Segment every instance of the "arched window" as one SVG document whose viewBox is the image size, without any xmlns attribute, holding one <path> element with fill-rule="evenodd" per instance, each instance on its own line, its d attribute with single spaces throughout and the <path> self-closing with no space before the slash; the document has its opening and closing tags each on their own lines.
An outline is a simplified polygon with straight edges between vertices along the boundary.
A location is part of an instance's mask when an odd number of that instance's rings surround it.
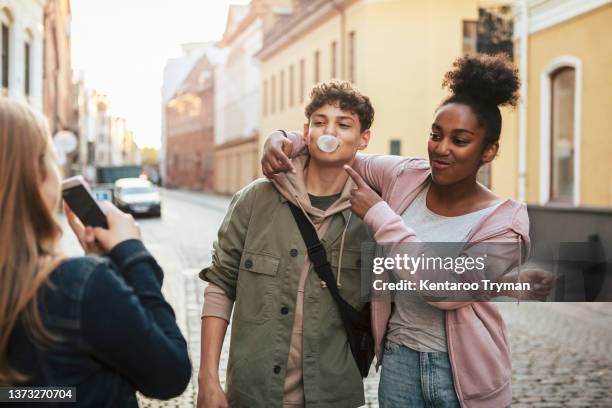
<svg viewBox="0 0 612 408">
<path fill-rule="evenodd" d="M 540 204 L 556 203 L 567 204 L 578 206 L 580 201 L 581 95 L 582 64 L 578 58 L 570 56 L 562 56 L 553 60 L 542 72 L 541 77 L 540 155 Z"/>
<path fill-rule="evenodd" d="M 10 83 L 9 81 L 10 77 L 10 63 L 11 53 L 10 46 L 11 28 L 13 20 L 11 12 L 5 7 L 0 12 L 0 61 L 0 85 L 2 89 L 1 91 L 3 96 L 7 96 Z"/>
<path fill-rule="evenodd" d="M 27 29 L 26 32 L 26 36 L 24 46 L 24 94 L 29 98 L 31 91 L 31 80 L 32 76 L 31 74 L 32 50 L 33 36 L 31 30 Z"/>
<path fill-rule="evenodd" d="M 561 202 L 572 203 L 573 197 L 575 177 L 574 172 L 575 148 L 574 144 L 575 98 L 575 69 L 571 67 L 563 67 L 550 74 L 551 89 L 550 98 L 551 102 L 550 151 L 550 173 L 549 200 L 553 202 Z"/>
</svg>

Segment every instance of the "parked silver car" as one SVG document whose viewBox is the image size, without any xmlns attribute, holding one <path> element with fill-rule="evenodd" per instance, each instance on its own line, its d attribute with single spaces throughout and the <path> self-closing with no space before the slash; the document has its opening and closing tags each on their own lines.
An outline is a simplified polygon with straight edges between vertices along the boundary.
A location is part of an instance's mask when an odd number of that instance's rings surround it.
<svg viewBox="0 0 612 408">
<path fill-rule="evenodd" d="M 113 202 L 120 210 L 136 215 L 148 215 L 161 217 L 161 198 L 156 188 L 150 181 L 137 178 L 125 178 L 117 180 L 114 184 Z"/>
</svg>

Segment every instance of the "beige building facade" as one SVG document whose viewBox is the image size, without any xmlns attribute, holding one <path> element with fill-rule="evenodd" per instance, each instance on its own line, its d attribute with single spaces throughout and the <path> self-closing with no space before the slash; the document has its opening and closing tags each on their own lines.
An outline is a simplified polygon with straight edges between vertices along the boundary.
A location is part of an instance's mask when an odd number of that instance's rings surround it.
<svg viewBox="0 0 612 408">
<path fill-rule="evenodd" d="M 522 98 L 526 104 L 522 110 L 523 132 L 525 147 L 522 151 L 525 165 L 524 198 L 529 204 L 569 207 L 612 207 L 612 144 L 609 140 L 609 131 L 612 127 L 612 41 L 612 1 L 592 1 L 552 0 L 545 2 L 529 0 L 524 4 L 517 17 L 517 48 L 526 37 L 520 57 L 524 71 L 525 86 Z M 526 21 L 521 17 L 528 16 Z"/>
</svg>

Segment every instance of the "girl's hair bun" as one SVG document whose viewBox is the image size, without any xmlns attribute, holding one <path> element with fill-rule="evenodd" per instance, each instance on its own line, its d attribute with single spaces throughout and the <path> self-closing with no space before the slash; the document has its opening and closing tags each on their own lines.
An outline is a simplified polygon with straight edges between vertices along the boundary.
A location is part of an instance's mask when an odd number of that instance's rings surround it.
<svg viewBox="0 0 612 408">
<path fill-rule="evenodd" d="M 453 64 L 453 69 L 445 74 L 442 85 L 449 88 L 452 93 L 452 97 L 469 99 L 480 104 L 500 106 L 516 106 L 519 98 L 518 92 L 520 85 L 517 69 L 508 55 L 504 54 L 489 55 L 476 53 L 469 53 L 458 58 Z"/>
</svg>

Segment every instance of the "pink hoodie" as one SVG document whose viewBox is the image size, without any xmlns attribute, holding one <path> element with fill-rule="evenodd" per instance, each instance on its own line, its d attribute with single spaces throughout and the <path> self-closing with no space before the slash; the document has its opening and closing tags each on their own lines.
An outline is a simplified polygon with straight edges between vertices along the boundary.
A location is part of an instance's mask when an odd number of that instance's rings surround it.
<svg viewBox="0 0 612 408">
<path fill-rule="evenodd" d="M 446 327 L 448 351 L 453 373 L 455 389 L 462 408 L 489 408 L 504 407 L 511 404 L 511 362 L 506 327 L 495 303 L 479 302 L 438 302 L 432 305 L 446 311 Z M 371 187 L 381 194 L 384 201 L 373 205 L 363 219 L 372 229 L 377 242 L 386 243 L 410 242 L 417 240 L 415 232 L 405 224 L 400 214 L 404 212 L 421 191 L 431 183 L 431 172 L 428 160 L 392 156 L 364 155 L 358 154 L 353 167 Z M 526 205 L 509 199 L 499 205 L 474 227 L 467 240 L 466 245 L 486 242 L 517 243 L 520 252 L 527 258 L 530 246 L 528 215 Z M 372 325 L 378 365 L 382 364 L 382 352 L 387 325 L 391 314 L 391 303 L 386 301 L 372 301 Z M 287 132 L 287 137 L 293 142 L 292 157 L 301 153 L 305 147 L 302 135 L 297 132 Z"/>
<path fill-rule="evenodd" d="M 448 348 L 456 391 L 462 407 L 477 408 L 503 407 L 511 404 L 511 367 L 510 354 L 505 325 L 496 305 L 492 303 L 460 302 L 439 302 L 432 305 L 446 311 L 446 327 Z M 364 221 L 372 228 L 377 242 L 409 242 L 417 239 L 413 230 L 408 227 L 400 216 L 421 191 L 431 183 L 429 163 L 425 160 L 404 158 L 395 156 L 380 156 L 358 155 L 354 167 L 370 186 L 381 193 L 384 201 L 373 206 L 364 217 Z M 525 205 L 512 200 L 506 200 L 491 213 L 482 219 L 472 231 L 467 241 L 471 244 L 477 242 L 516 242 L 518 246 L 523 240 L 527 251 L 529 247 L 529 221 Z M 372 328 L 375 339 L 377 359 L 381 364 L 383 342 L 391 310 L 391 303 L 383 301 L 374 301 L 372 305 Z"/>
</svg>

